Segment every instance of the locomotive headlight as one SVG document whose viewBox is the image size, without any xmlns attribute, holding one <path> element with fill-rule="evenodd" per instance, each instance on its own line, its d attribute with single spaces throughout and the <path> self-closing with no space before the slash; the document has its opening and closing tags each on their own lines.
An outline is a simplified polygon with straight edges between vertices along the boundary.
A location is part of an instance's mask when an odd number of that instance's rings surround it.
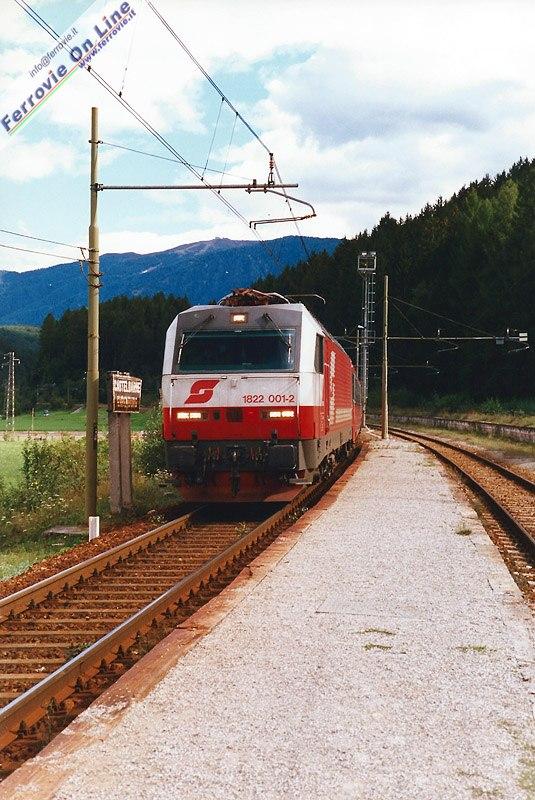
<svg viewBox="0 0 535 800">
<path fill-rule="evenodd" d="M 291 410 L 284 410 L 281 412 L 281 416 L 284 418 L 291 418 L 295 417 L 295 411 Z"/>
<path fill-rule="evenodd" d="M 295 410 L 274 410 L 268 412 L 268 418 L 291 418 L 295 417 Z"/>
<path fill-rule="evenodd" d="M 183 420 L 190 419 L 202 419 L 202 412 L 192 412 L 180 411 L 176 414 L 177 419 Z"/>
<path fill-rule="evenodd" d="M 237 324 L 243 324 L 247 322 L 248 318 L 248 314 L 246 313 L 232 313 L 230 319 L 231 317 L 231 322 Z"/>
</svg>

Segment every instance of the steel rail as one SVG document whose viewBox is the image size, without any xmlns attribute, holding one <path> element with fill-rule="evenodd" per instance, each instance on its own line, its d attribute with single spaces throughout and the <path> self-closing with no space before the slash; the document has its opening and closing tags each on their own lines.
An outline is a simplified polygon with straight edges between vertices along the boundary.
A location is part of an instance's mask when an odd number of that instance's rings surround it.
<svg viewBox="0 0 535 800">
<path fill-rule="evenodd" d="M 80 685 L 111 665 L 138 637 L 147 631 L 159 620 L 206 588 L 210 581 L 219 577 L 264 538 L 269 537 L 299 509 L 329 488 L 351 462 L 351 458 L 335 469 L 328 479 L 305 488 L 290 503 L 233 543 L 151 602 L 16 698 L 0 709 L 0 749 L 4 748 L 46 715 L 49 707 L 53 700 L 58 705 L 75 692 Z M 185 525 L 198 512 L 192 512 L 178 520 Z M 174 522 L 148 533 L 155 533 L 173 526 Z M 115 557 L 118 548 L 113 548 L 107 555 L 113 552 Z M 71 573 L 71 568 L 64 573 Z M 87 563 L 95 561 L 90 558 Z M 144 534 L 139 539 L 148 536 Z"/>
<path fill-rule="evenodd" d="M 511 441 L 522 443 L 535 442 L 535 427 L 516 425 L 509 423 L 493 423 L 482 420 L 470 420 L 423 414 L 411 414 L 395 413 L 390 415 L 390 419 L 393 425 L 411 426 L 415 425 L 427 428 L 436 428 L 438 433 L 442 428 L 462 434 L 471 432 L 488 437 L 494 436 Z M 375 420 L 379 418 L 379 413 L 369 413 L 368 417 Z"/>
<path fill-rule="evenodd" d="M 535 482 L 487 458 L 460 446 L 454 445 L 437 438 L 396 428 L 390 428 L 391 433 L 400 438 L 417 443 L 431 452 L 444 462 L 455 469 L 475 491 L 484 497 L 494 512 L 516 535 L 535 555 L 535 536 L 522 525 L 502 504 L 490 491 L 480 484 L 478 480 L 457 463 L 454 459 L 437 449 L 437 446 L 445 446 L 484 465 L 493 469 L 510 481 L 535 493 Z"/>
<path fill-rule="evenodd" d="M 414 431 L 414 432 L 403 429 L 389 427 L 393 433 L 403 433 L 412 435 L 430 442 L 445 446 L 462 454 L 468 456 L 484 465 L 489 466 L 500 473 L 505 477 L 513 481 L 522 485 L 523 487 L 535 492 L 535 481 L 534 481 L 499 463 L 481 454 L 459 445 L 449 442 L 438 437 L 434 437 Z"/>
<path fill-rule="evenodd" d="M 109 567 L 147 548 L 156 542 L 161 541 L 184 530 L 199 512 L 200 508 L 189 513 L 96 555 L 5 597 L 0 600 L 0 623 L 11 616 L 52 597 L 75 585 L 82 579 L 102 572 Z"/>
</svg>

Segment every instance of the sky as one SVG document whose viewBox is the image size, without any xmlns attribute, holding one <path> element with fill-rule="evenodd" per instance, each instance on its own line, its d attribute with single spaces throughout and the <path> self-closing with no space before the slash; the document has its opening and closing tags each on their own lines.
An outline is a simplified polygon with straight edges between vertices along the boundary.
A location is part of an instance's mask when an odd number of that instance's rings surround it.
<svg viewBox="0 0 535 800">
<path fill-rule="evenodd" d="M 303 235 L 351 237 L 377 223 L 387 211 L 396 217 L 417 213 L 424 204 L 449 195 L 468 182 L 504 170 L 521 157 L 535 157 L 535 73 L 534 62 L 535 2 L 529 0 L 240 0 L 153 0 L 155 6 L 272 152 L 284 180 L 300 186 L 287 192 L 313 204 L 318 217 L 299 223 Z M 0 269 L 23 270 L 47 266 L 78 255 L 77 245 L 86 245 L 89 210 L 89 126 L 91 105 L 100 107 L 99 183 L 108 184 L 201 184 L 182 164 L 113 147 L 117 144 L 169 159 L 173 156 L 84 71 L 79 69 L 0 150 L 0 228 L 73 245 L 50 245 L 0 232 L 0 244 L 47 251 L 45 256 L 0 247 Z M 130 0 L 136 15 L 92 62 L 102 75 L 187 160 L 215 184 L 265 182 L 269 171 L 267 152 L 235 115 L 143 0 Z M 210 191 L 141 190 L 99 192 L 101 252 L 151 252 L 216 237 L 255 240 L 247 221 L 288 216 L 283 198 L 240 190 L 221 192 L 246 220 L 239 219 Z M 45 73 L 28 74 L 55 43 L 13 0 L 0 0 L 0 118 L 16 109 L 19 85 L 32 92 Z M 70 29 L 82 15 L 97 22 L 121 7 L 122 0 L 27 0 L 58 33 Z M 264 239 L 297 233 L 293 223 L 258 225 L 257 232 Z"/>
</svg>

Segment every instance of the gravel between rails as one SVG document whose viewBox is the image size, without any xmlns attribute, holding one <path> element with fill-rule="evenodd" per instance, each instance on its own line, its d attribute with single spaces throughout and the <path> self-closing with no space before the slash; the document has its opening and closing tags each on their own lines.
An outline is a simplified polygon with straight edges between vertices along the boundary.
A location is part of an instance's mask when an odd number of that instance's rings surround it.
<svg viewBox="0 0 535 800">
<path fill-rule="evenodd" d="M 476 517 L 435 459 L 412 443 L 380 440 L 333 505 L 317 517 L 292 549 L 266 577 L 143 698 L 124 710 L 95 705 L 83 713 L 92 727 L 83 747 L 59 758 L 53 751 L 34 760 L 33 783 L 15 788 L 8 778 L 0 797 L 69 800 L 131 800 L 243 798 L 348 798 L 362 800 L 467 800 L 478 798 L 525 800 L 535 796 L 535 771 L 531 677 L 533 620 L 507 570 Z M 38 766 L 44 776 L 66 771 L 61 788 L 42 794 Z"/>
</svg>

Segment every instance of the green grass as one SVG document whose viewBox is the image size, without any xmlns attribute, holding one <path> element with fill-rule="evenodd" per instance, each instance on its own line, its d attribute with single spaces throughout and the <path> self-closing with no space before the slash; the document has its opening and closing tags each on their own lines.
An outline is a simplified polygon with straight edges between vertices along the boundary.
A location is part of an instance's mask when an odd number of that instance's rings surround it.
<svg viewBox="0 0 535 800">
<path fill-rule="evenodd" d="M 0 543 L 0 580 L 4 580 L 25 571 L 33 564 L 53 555 L 64 552 L 79 543 L 85 540 L 85 536 L 70 536 L 52 535 L 48 537 L 39 536 L 21 541 L 10 542 L 4 538 Z"/>
<path fill-rule="evenodd" d="M 20 441 L 5 441 L 0 438 L 0 479 L 2 479 L 8 484 L 15 484 L 20 476 L 22 468 L 22 451 L 24 442 Z"/>
<path fill-rule="evenodd" d="M 79 410 L 69 411 L 51 411 L 46 416 L 41 409 L 35 413 L 33 424 L 33 430 L 40 432 L 53 432 L 57 431 L 76 432 L 81 432 L 85 430 L 85 407 Z M 131 415 L 132 431 L 143 431 L 150 411 L 146 410 L 139 413 Z M 22 414 L 15 417 L 15 431 L 32 431 L 32 420 L 31 414 Z M 99 408 L 99 431 L 107 431 L 107 412 L 106 408 Z"/>
<path fill-rule="evenodd" d="M 406 427 L 411 430 L 440 438 L 474 446 L 490 452 L 494 457 L 515 460 L 529 459 L 533 462 L 533 443 L 517 442 L 503 438 L 488 436 L 484 434 L 435 427 L 431 428 L 406 422 Z"/>
<path fill-rule="evenodd" d="M 423 416 L 447 418 L 486 422 L 498 424 L 508 424 L 523 427 L 535 427 L 535 414 L 528 412 L 522 413 L 507 411 L 486 413 L 476 408 L 470 410 L 460 411 L 454 411 L 417 407 L 405 407 L 390 405 L 390 413 L 394 415 Z M 380 408 L 369 409 L 371 413 L 380 413 Z"/>
</svg>

